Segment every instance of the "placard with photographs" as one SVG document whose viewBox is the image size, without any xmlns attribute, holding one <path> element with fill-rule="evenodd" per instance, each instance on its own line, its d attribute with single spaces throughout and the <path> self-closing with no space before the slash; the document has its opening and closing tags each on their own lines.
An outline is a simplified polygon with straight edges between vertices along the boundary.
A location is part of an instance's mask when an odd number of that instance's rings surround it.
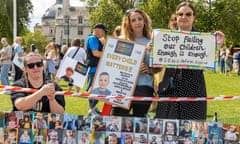
<svg viewBox="0 0 240 144">
<path fill-rule="evenodd" d="M 64 57 L 57 72 L 56 77 L 67 82 L 77 86 L 83 88 L 84 85 L 87 78 L 87 75 L 89 70 L 88 66 L 68 56 L 64 56 Z"/>
<path fill-rule="evenodd" d="M 98 66 L 93 83 L 93 87 L 91 93 L 98 95 L 107 95 L 133 96 L 137 80 L 139 73 L 140 66 L 144 57 L 145 51 L 145 45 L 140 44 L 129 41 L 117 39 L 108 36 L 106 45 L 101 59 Z M 104 101 L 114 104 L 126 109 L 129 109 L 130 104 L 130 100 L 106 98 Z"/>
<path fill-rule="evenodd" d="M 17 143 L 21 144 L 40 143 L 42 144 L 58 142 L 59 144 L 65 142 L 69 143 L 73 142 L 82 144 L 93 143 L 108 143 L 112 142 L 123 143 L 139 143 L 143 142 L 147 143 L 174 144 L 181 144 L 190 143 L 203 144 L 207 143 L 212 144 L 236 144 L 239 142 L 240 124 L 232 124 L 216 122 L 210 122 L 191 120 L 163 119 L 132 117 L 108 116 L 86 116 L 70 114 L 57 114 L 34 112 L 24 112 L 18 111 L 16 112 L 3 112 L 2 115 L 3 118 L 0 123 L 3 123 L 3 127 L 0 127 L 0 138 L 2 138 L 2 143 Z M 8 127 L 10 121 L 16 119 L 19 121 L 25 119 L 25 126 L 18 122 L 18 125 L 13 124 L 15 128 Z M 56 121 L 61 120 L 64 125 L 60 128 L 53 127 L 53 129 L 49 129 L 51 124 Z"/>
</svg>

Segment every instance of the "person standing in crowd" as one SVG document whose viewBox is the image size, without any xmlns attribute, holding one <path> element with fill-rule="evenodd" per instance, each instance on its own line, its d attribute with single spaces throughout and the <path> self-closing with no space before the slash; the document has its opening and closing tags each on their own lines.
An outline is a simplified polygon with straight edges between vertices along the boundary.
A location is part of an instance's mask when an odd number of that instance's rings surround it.
<svg viewBox="0 0 240 144">
<path fill-rule="evenodd" d="M 55 91 L 61 91 L 61 89 L 57 84 L 51 83 L 47 83 L 45 78 L 43 64 L 43 59 L 40 54 L 34 53 L 28 53 L 24 58 L 24 76 L 13 84 L 13 86 L 21 87 L 26 88 L 33 88 L 37 90 L 36 92 L 32 93 L 28 93 L 20 91 L 13 91 L 11 94 L 11 98 L 13 106 L 13 110 L 16 111 L 34 111 L 43 112 L 60 113 L 60 114 L 64 113 L 65 101 L 63 96 L 61 95 L 55 95 Z"/>
<path fill-rule="evenodd" d="M 140 67 L 140 73 L 135 90 L 134 95 L 134 96 L 153 97 L 154 90 L 153 87 L 153 83 L 152 68 L 149 67 L 149 59 L 151 52 L 151 44 L 150 44 L 152 28 L 151 25 L 151 20 L 149 16 L 142 10 L 139 8 L 134 8 L 127 10 L 124 16 L 123 15 L 122 24 L 121 35 L 119 38 L 132 41 L 146 44 L 146 51 L 144 59 Z M 141 102 L 143 101 L 132 101 L 129 109 L 124 109 L 120 107 L 114 106 L 113 107 L 112 111 L 112 115 L 121 116 L 128 116 L 145 117 L 151 104 L 151 102 L 147 101 Z M 129 114 L 132 109 L 133 111 L 132 115 Z"/>
<path fill-rule="evenodd" d="M 24 50 L 21 45 L 22 43 L 22 39 L 21 37 L 17 37 L 16 36 L 14 49 L 14 53 L 15 57 L 17 55 L 19 57 L 23 57 L 24 55 Z M 14 81 L 20 80 L 18 79 L 22 78 L 23 72 L 21 68 L 19 68 L 15 63 L 14 66 L 15 74 Z"/>
<path fill-rule="evenodd" d="M 117 25 L 119 26 L 116 26 L 112 35 L 113 37 L 118 38 L 121 34 L 121 25 Z"/>
<path fill-rule="evenodd" d="M 87 91 L 91 91 L 92 84 L 99 60 L 102 55 L 103 45 L 100 40 L 104 35 L 107 31 L 106 27 L 101 23 L 99 23 L 94 26 L 93 32 L 92 34 L 88 36 L 86 43 L 87 51 L 88 58 L 87 63 L 89 65 L 90 69 L 88 74 L 88 78 Z M 89 100 L 89 106 L 90 108 L 88 112 L 90 113 L 92 112 L 97 113 L 95 112 L 100 113 L 96 106 L 98 102 L 98 100 Z"/>
<path fill-rule="evenodd" d="M 55 44 L 54 42 L 51 42 L 46 46 L 45 51 L 46 49 L 45 53 L 45 57 L 47 61 L 47 68 L 46 72 L 47 70 L 48 79 L 54 81 L 55 81 L 56 77 L 54 76 L 56 75 L 55 66 L 57 66 L 59 58 L 59 54 Z"/>
<path fill-rule="evenodd" d="M 226 49 L 225 64 L 225 72 L 226 76 L 232 76 L 233 62 L 233 54 L 234 52 L 232 44 L 230 47 Z"/>
<path fill-rule="evenodd" d="M 179 69 L 171 68 L 167 68 L 162 82 L 159 85 L 159 92 L 158 92 L 161 97 L 201 97 L 206 98 L 207 94 L 206 91 L 206 87 L 203 72 L 203 70 Z M 169 119 L 192 119 L 205 120 L 207 111 L 207 104 L 205 100 L 203 101 L 179 102 L 158 102 L 158 105 L 156 113 L 156 118 Z M 193 27 L 195 18 L 196 13 L 194 8 L 191 3 L 187 2 L 183 2 L 178 5 L 176 9 L 177 21 L 177 26 L 178 30 L 183 31 L 198 31 Z M 223 44 L 224 38 L 224 34 L 218 30 L 214 35 L 220 36 L 220 40 L 219 44 Z M 163 83 L 168 83 L 168 88 L 163 87 Z"/>
<path fill-rule="evenodd" d="M 225 73 L 225 60 L 226 52 L 224 47 L 222 47 L 221 46 L 219 55 L 220 57 L 220 71 L 221 73 Z"/>
<path fill-rule="evenodd" d="M 11 46 L 9 46 L 7 38 L 3 38 L 2 37 L 1 42 L 3 46 L 3 47 L 0 52 L 0 56 L 1 70 L 1 84 L 4 85 L 10 85 L 8 74 L 9 71 L 11 66 L 11 64 L 12 50 Z"/>
<path fill-rule="evenodd" d="M 81 40 L 77 38 L 76 38 L 72 40 L 71 44 L 72 46 L 67 50 L 66 55 L 67 56 L 72 58 L 82 63 L 82 64 L 86 64 L 87 56 L 86 51 L 82 46 L 81 48 L 82 43 L 81 45 Z M 80 92 L 80 87 L 76 86 L 76 91 L 77 93 Z M 72 88 L 72 85 L 68 85 L 71 86 Z M 70 88 L 69 90 L 71 90 Z"/>
<path fill-rule="evenodd" d="M 169 27 L 169 29 L 173 30 L 177 30 L 177 15 L 175 13 L 171 15 L 168 27 Z"/>
</svg>

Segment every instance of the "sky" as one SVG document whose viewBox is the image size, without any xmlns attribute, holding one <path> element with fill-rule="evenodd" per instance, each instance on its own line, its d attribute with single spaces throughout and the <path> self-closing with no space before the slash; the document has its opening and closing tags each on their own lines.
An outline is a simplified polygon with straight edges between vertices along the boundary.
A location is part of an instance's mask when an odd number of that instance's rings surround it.
<svg viewBox="0 0 240 144">
<path fill-rule="evenodd" d="M 30 15 L 31 21 L 30 26 L 29 24 L 29 28 L 32 32 L 33 30 L 33 28 L 37 22 L 38 23 L 41 24 L 41 18 L 47 9 L 53 5 L 56 1 L 57 0 L 31 0 L 31 1 L 33 5 L 33 14 Z"/>
</svg>

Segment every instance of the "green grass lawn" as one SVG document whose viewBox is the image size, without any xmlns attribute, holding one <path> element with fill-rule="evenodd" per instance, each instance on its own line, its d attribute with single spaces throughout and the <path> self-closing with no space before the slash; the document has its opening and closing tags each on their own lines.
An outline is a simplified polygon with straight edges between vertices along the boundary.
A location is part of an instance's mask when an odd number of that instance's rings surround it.
<svg viewBox="0 0 240 144">
<path fill-rule="evenodd" d="M 211 72 L 213 71 L 205 71 L 205 77 L 207 88 L 208 97 L 214 97 L 222 95 L 235 96 L 236 96 L 240 95 L 240 76 L 235 75 L 234 73 L 232 77 L 228 77 L 222 74 Z M 208 109 L 207 113 L 208 117 L 207 121 L 211 121 L 214 113 L 217 112 L 218 116 L 218 120 L 221 122 L 228 123 L 235 123 L 240 124 L 240 101 L 238 100 L 227 100 L 223 101 L 209 101 L 208 104 Z M 68 113 L 81 115 L 85 115 L 87 114 L 88 106 L 88 101 L 86 98 L 74 97 L 67 97 L 69 96 L 65 97 L 66 103 L 66 112 Z M 10 111 L 12 107 L 11 101 L 10 100 L 9 95 L 1 95 L 0 106 L 0 111 Z M 60 86 L 65 90 L 66 90 L 67 84 L 61 81 Z M 98 106 L 100 110 L 101 108 L 103 103 L 101 101 L 99 105 Z"/>
</svg>

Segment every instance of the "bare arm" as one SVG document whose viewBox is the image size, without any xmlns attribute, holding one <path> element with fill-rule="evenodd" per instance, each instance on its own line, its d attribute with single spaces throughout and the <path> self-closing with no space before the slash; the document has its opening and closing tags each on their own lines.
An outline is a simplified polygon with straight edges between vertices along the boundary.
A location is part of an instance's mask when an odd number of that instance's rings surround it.
<svg viewBox="0 0 240 144">
<path fill-rule="evenodd" d="M 92 52 L 94 56 L 100 58 L 102 56 L 102 52 L 97 50 L 93 50 Z"/>
</svg>

